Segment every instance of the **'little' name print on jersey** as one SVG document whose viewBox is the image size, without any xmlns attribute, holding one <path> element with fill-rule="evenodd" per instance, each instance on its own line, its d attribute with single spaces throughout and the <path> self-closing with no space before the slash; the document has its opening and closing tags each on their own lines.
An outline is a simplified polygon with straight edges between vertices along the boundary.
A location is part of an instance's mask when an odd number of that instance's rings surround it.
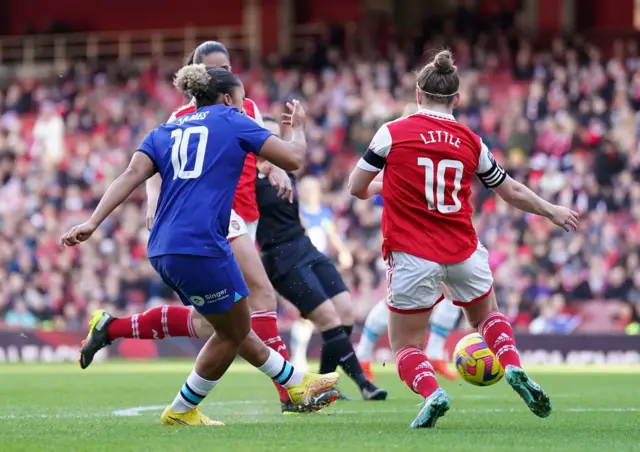
<svg viewBox="0 0 640 452">
<path fill-rule="evenodd" d="M 437 130 L 435 131 L 428 131 L 426 136 L 421 133 L 420 135 L 425 144 L 442 143 L 449 144 L 457 148 L 460 148 L 460 138 L 454 136 L 446 131 Z"/>
</svg>

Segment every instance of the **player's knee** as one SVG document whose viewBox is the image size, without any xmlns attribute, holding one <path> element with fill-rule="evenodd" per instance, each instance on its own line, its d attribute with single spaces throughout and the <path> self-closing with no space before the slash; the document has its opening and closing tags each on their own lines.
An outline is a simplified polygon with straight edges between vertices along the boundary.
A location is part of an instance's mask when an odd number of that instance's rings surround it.
<svg viewBox="0 0 640 452">
<path fill-rule="evenodd" d="M 199 338 L 206 338 L 212 336 L 214 333 L 214 329 L 212 325 L 199 313 L 194 311 L 192 314 L 192 322 L 195 334 Z"/>
<path fill-rule="evenodd" d="M 490 313 L 498 310 L 497 302 L 494 294 L 491 292 L 481 300 L 479 300 L 472 304 L 467 306 L 463 306 L 466 319 L 472 328 L 476 329 L 485 318 Z"/>
<path fill-rule="evenodd" d="M 249 300 L 252 311 L 275 310 L 277 307 L 277 300 L 275 291 L 266 277 L 253 280 L 248 284 L 250 292 Z"/>
<path fill-rule="evenodd" d="M 343 324 L 340 317 L 331 302 L 325 301 L 310 313 L 306 317 L 312 321 L 319 331 L 324 331 L 341 326 Z"/>
<path fill-rule="evenodd" d="M 349 292 L 343 292 L 330 299 L 340 319 L 342 325 L 353 325 L 355 318 L 355 313 L 352 302 L 351 297 Z"/>
<path fill-rule="evenodd" d="M 245 340 L 249 334 L 251 330 L 250 322 L 241 322 L 234 326 L 236 327 L 226 333 L 226 340 L 230 341 L 233 345 L 239 347 Z"/>
</svg>

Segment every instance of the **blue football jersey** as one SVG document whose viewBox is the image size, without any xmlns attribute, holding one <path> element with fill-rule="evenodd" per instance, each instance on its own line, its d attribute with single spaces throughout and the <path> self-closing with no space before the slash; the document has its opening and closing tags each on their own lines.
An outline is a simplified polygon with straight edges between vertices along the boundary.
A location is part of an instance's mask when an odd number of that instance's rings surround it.
<svg viewBox="0 0 640 452">
<path fill-rule="evenodd" d="M 196 112 L 184 116 L 169 124 L 163 124 L 148 134 L 137 150 L 150 157 L 162 178 L 162 182 L 158 205 L 148 245 L 148 257 L 174 254 L 220 257 L 231 256 L 231 251 L 227 237 L 233 199 L 247 153 L 258 154 L 265 141 L 272 134 L 235 108 L 219 105 L 200 108 Z"/>
</svg>

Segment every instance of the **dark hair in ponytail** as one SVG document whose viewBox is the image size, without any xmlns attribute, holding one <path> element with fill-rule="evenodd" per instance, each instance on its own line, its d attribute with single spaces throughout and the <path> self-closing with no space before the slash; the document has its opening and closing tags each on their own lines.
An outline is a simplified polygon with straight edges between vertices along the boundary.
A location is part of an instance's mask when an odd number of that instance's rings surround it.
<svg viewBox="0 0 640 452">
<path fill-rule="evenodd" d="M 458 92 L 459 86 L 459 77 L 457 68 L 453 63 L 453 58 L 452 53 L 448 50 L 442 50 L 435 55 L 433 59 L 421 69 L 417 76 L 417 86 L 422 91 L 426 101 L 432 103 L 450 105 Z"/>
<path fill-rule="evenodd" d="M 225 54 L 228 59 L 231 59 L 229 53 L 226 47 L 222 43 L 215 41 L 206 41 L 202 43 L 195 49 L 191 53 L 187 59 L 184 65 L 201 64 L 203 61 L 204 57 L 213 53 L 221 53 Z"/>
</svg>

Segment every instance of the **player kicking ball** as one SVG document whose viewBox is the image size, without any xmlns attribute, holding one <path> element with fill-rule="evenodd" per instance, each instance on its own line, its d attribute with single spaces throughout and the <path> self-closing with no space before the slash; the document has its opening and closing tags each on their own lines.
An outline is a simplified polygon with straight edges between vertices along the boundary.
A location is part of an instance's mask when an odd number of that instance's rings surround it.
<svg viewBox="0 0 640 452">
<path fill-rule="evenodd" d="M 278 168 L 252 154 L 248 154 L 237 186 L 232 207 L 230 226 L 227 237 L 234 255 L 249 289 L 248 303 L 252 311 L 251 327 L 265 344 L 289 360 L 286 346 L 279 333 L 276 314 L 277 302 L 275 292 L 269 281 L 254 243 L 259 214 L 256 198 L 257 166 L 268 178 L 268 182 L 279 189 L 279 194 L 284 198 L 291 197 L 291 183 L 285 171 Z M 211 326 L 196 310 L 183 306 L 164 306 L 153 307 L 143 313 L 117 319 L 102 310 L 93 313 L 87 338 L 83 342 L 80 352 L 79 363 L 83 369 L 90 365 L 95 354 L 117 338 L 160 339 L 167 337 L 192 337 L 209 338 L 213 333 Z M 215 41 L 205 41 L 196 48 L 189 57 L 187 64 L 202 64 L 231 71 L 230 54 L 223 44 Z M 323 409 L 327 402 L 319 399 L 304 405 L 292 403 L 286 389 L 274 382 L 280 401 L 282 414 L 315 412 Z M 148 202 L 147 217 L 147 227 L 150 231 L 155 217 L 162 180 L 158 172 L 146 182 Z M 252 100 L 245 98 L 243 103 L 244 113 L 259 124 L 263 125 L 259 110 Z M 189 98 L 189 102 L 171 115 L 168 122 L 173 122 L 185 115 L 194 113 L 196 108 L 194 99 Z"/>
<path fill-rule="evenodd" d="M 306 149 L 303 127 L 305 119 L 304 112 L 297 101 L 290 105 L 292 112 L 288 117 L 294 133 L 290 142 L 282 141 L 242 113 L 244 89 L 239 79 L 227 70 L 191 64 L 181 69 L 176 76 L 175 85 L 184 94 L 195 99 L 196 110 L 175 122 L 162 125 L 148 134 L 134 154 L 128 167 L 109 188 L 88 221 L 72 228 L 61 239 L 61 245 L 73 246 L 87 240 L 112 211 L 125 201 L 135 188 L 159 171 L 163 180 L 155 222 L 148 244 L 148 255 L 152 265 L 165 282 L 175 290 L 184 304 L 193 306 L 216 331 L 199 352 L 194 368 L 171 405 L 162 414 L 162 423 L 172 425 L 224 425 L 208 418 L 199 411 L 198 406 L 217 384 L 238 354 L 269 377 L 286 388 L 293 403 L 302 404 L 324 394 L 334 397 L 333 389 L 339 378 L 337 372 L 325 375 L 304 374 L 296 369 L 277 352 L 267 347 L 251 329 L 251 317 L 247 297 L 249 291 L 227 240 L 233 198 L 247 153 L 254 153 L 285 169 L 294 170 L 302 164 Z"/>
<path fill-rule="evenodd" d="M 385 124 L 377 131 L 368 149 L 350 176 L 350 193 L 363 200 L 381 192 L 384 203 L 382 222 L 383 242 L 382 251 L 388 267 L 389 342 L 395 354 L 398 374 L 410 389 L 424 397 L 424 403 L 410 428 L 430 428 L 450 409 L 450 399 L 436 380 L 433 368 L 422 349 L 431 310 L 441 299 L 440 282 L 449 289 L 454 304 L 461 306 L 469 322 L 482 336 L 505 370 L 507 382 L 521 397 L 534 415 L 545 418 L 551 413 L 551 402 L 546 392 L 522 369 L 511 326 L 505 316 L 498 311 L 487 251 L 479 241 L 472 223 L 471 184 L 475 173 L 487 188 L 491 188 L 507 203 L 524 211 L 543 216 L 567 231 L 577 229 L 579 215 L 568 208 L 550 204 L 507 175 L 478 136 L 455 120 L 452 113 L 458 102 L 459 76 L 450 51 L 440 51 L 418 74 L 416 91 L 419 110 L 416 114 Z M 384 168 L 382 181 L 373 181 Z"/>
</svg>

